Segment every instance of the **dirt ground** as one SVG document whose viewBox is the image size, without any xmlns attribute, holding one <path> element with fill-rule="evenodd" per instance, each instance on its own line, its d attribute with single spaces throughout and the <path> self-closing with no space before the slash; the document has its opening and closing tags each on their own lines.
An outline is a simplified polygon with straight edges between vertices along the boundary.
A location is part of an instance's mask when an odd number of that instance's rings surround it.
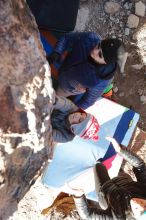
<svg viewBox="0 0 146 220">
<path fill-rule="evenodd" d="M 109 14 L 105 12 L 105 7 L 106 0 L 85 0 L 81 2 L 78 17 L 76 29 L 78 31 L 95 31 L 103 37 L 101 38 L 110 37 L 118 37 L 124 41 L 129 54 L 125 69 L 124 75 L 117 73 L 114 80 L 114 87 L 115 91 L 113 97 L 116 102 L 121 104 L 132 109 L 140 114 L 140 119 L 138 123 L 138 127 L 133 138 L 129 147 L 143 157 L 146 162 L 146 140 L 146 99 L 145 101 L 146 93 L 146 63 L 145 59 L 146 43 L 146 28 L 145 24 L 146 20 L 146 16 L 140 18 L 139 24 L 137 28 L 129 28 L 129 34 L 126 33 L 127 23 L 128 16 L 135 13 L 135 6 L 136 0 L 112 0 L 120 5 L 119 11 L 113 14 Z M 72 207 L 71 209 L 66 208 L 66 206 L 60 206 L 59 213 L 53 209 L 50 215 L 46 218 L 42 217 L 39 210 L 37 209 L 36 194 L 41 194 L 41 190 L 40 183 L 37 181 L 35 185 L 29 191 L 19 204 L 17 212 L 9 219 L 13 220 L 22 219 L 22 220 L 41 219 L 50 219 L 54 220 L 67 219 L 79 219 L 78 215 L 76 211 L 69 213 L 74 207 L 70 198 L 69 199 L 70 203 Z M 131 173 L 130 168 L 131 167 L 123 165 L 123 169 L 130 173 Z M 146 0 L 141 1 L 146 5 Z"/>
</svg>

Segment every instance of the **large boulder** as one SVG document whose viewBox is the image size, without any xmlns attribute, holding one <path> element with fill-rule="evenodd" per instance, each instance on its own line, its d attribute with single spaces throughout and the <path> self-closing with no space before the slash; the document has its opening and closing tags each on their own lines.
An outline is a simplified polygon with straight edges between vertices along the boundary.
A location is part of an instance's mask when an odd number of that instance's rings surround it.
<svg viewBox="0 0 146 220">
<path fill-rule="evenodd" d="M 54 101 L 54 90 L 52 89 L 49 65 L 46 60 L 44 51 L 40 42 L 38 29 L 34 19 L 26 3 L 24 0 L 12 0 L 10 1 L 4 0 L 0 2 L 0 31 L 1 35 L 0 40 L 0 95 L 0 154 L 1 158 L 0 167 L 0 219 L 4 220 L 9 218 L 17 209 L 17 204 L 25 194 L 37 177 L 44 162 L 47 160 L 50 149 L 53 145 L 50 121 L 50 114 L 52 110 L 52 105 Z"/>
</svg>

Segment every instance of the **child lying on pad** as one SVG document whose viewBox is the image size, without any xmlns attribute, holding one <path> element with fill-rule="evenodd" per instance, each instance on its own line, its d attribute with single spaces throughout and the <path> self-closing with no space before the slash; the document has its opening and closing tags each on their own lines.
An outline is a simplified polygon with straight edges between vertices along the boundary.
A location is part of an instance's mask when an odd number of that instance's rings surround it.
<svg viewBox="0 0 146 220">
<path fill-rule="evenodd" d="M 51 122 L 53 130 L 53 140 L 56 142 L 64 143 L 73 140 L 73 138 L 77 135 L 78 135 L 82 138 L 87 139 L 93 139 L 95 142 L 98 138 L 97 133 L 99 129 L 99 125 L 97 119 L 92 115 L 80 109 L 73 103 L 70 100 L 63 97 L 56 97 L 56 102 L 54 106 L 54 109 L 51 116 Z"/>
</svg>

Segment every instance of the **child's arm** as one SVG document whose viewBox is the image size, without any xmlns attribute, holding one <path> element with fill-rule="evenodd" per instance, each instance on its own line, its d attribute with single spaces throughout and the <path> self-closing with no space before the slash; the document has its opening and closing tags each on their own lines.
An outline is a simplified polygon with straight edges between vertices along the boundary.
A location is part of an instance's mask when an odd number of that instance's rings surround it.
<svg viewBox="0 0 146 220">
<path fill-rule="evenodd" d="M 98 43 L 101 41 L 100 35 L 99 37 L 96 33 L 92 32 L 72 32 L 74 33 L 70 33 L 65 35 L 61 38 L 60 39 L 57 43 L 54 49 L 54 51 L 60 54 L 61 54 L 66 50 L 70 48 L 74 48 L 73 47 L 77 42 L 78 41 L 82 43 L 83 41 L 86 45 L 86 39 L 90 40 L 92 43 L 92 41 Z"/>
<path fill-rule="evenodd" d="M 120 146 L 118 142 L 113 138 L 111 137 L 107 137 L 106 139 L 112 142 L 114 148 L 116 152 L 120 155 L 130 164 L 134 167 L 138 169 L 142 167 L 144 163 L 144 161 L 137 155 L 133 153 L 125 147 Z"/>
<path fill-rule="evenodd" d="M 62 112 L 68 112 L 70 113 L 78 110 L 78 108 L 73 102 L 68 99 L 64 97 L 62 97 L 56 96 L 55 101 L 55 105 L 54 103 L 53 108 L 61 111 Z"/>
<path fill-rule="evenodd" d="M 64 36 L 60 38 L 60 39 L 57 43 L 52 53 L 48 58 L 48 60 L 50 63 L 59 62 L 61 60 L 61 56 L 64 52 L 68 50 L 72 50 L 75 44 L 76 46 L 77 42 L 80 46 L 81 44 L 85 45 L 86 50 L 90 44 L 89 45 L 89 41 L 90 43 L 91 41 L 94 46 L 100 42 L 101 42 L 101 37 L 94 32 L 74 32 L 66 34 Z"/>
<path fill-rule="evenodd" d="M 102 81 L 101 83 L 96 86 L 95 86 L 92 88 L 90 88 L 86 89 L 86 91 L 82 97 L 82 98 L 77 101 L 76 104 L 78 106 L 83 109 L 86 109 L 95 103 L 96 100 L 103 95 L 105 88 L 108 88 L 106 87 L 110 84 L 111 80 L 105 80 L 107 81 Z"/>
</svg>

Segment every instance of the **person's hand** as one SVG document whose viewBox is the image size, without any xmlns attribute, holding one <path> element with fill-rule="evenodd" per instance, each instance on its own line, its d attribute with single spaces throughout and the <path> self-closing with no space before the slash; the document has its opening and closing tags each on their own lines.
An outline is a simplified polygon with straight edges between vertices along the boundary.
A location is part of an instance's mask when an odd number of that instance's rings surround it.
<svg viewBox="0 0 146 220">
<path fill-rule="evenodd" d="M 112 137 L 107 136 L 106 139 L 107 140 L 111 142 L 116 152 L 119 153 L 121 149 L 121 148 L 118 142 Z"/>
<path fill-rule="evenodd" d="M 55 62 L 60 63 L 61 61 L 61 55 L 60 54 L 56 52 L 52 52 L 51 54 L 47 56 L 47 61 L 48 59 L 49 64 L 51 64 Z"/>
<path fill-rule="evenodd" d="M 65 183 L 65 187 L 68 193 L 72 195 L 77 197 L 81 197 L 84 193 L 84 191 L 82 189 L 74 188 L 69 185 L 69 183 Z"/>
</svg>

